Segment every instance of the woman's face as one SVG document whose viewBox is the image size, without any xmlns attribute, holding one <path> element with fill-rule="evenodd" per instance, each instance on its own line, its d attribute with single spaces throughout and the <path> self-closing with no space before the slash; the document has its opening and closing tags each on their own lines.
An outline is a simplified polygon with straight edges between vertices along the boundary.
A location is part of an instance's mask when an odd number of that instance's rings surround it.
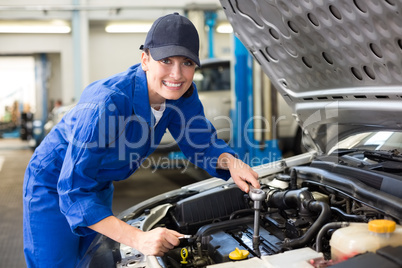
<svg viewBox="0 0 402 268">
<path fill-rule="evenodd" d="M 141 58 L 142 68 L 146 72 L 148 87 L 150 102 L 150 104 L 160 104 L 167 100 L 178 100 L 188 89 L 192 83 L 196 65 L 193 61 L 185 57 L 179 56 L 170 57 L 157 61 L 152 58 L 150 54 L 148 55 L 143 51 Z"/>
</svg>

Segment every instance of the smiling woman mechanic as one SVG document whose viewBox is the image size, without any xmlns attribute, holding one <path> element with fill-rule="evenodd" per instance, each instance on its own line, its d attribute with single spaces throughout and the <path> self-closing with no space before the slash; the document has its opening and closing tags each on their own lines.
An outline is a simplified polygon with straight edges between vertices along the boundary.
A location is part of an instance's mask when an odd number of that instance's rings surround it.
<svg viewBox="0 0 402 268">
<path fill-rule="evenodd" d="M 113 192 L 113 181 L 126 179 L 140 166 L 142 161 L 155 149 L 167 127 L 175 138 L 184 154 L 192 161 L 207 170 L 211 175 L 227 179 L 231 176 L 241 189 L 248 193 L 248 183 L 259 188 L 258 175 L 247 165 L 237 158 L 233 157 L 234 153 L 223 141 L 216 138 L 216 131 L 204 116 L 203 109 L 192 81 L 196 65 L 200 65 L 198 56 L 199 46 L 199 37 L 194 25 L 186 18 L 176 13 L 161 17 L 155 21 L 146 38 L 141 57 L 141 63 L 133 66 L 124 72 L 90 84 L 83 92 L 79 102 L 46 137 L 35 152 L 26 170 L 23 193 L 24 205 L 24 251 L 28 267 L 75 267 L 84 254 L 97 232 L 137 249 L 147 255 L 155 255 L 160 256 L 179 243 L 178 237 L 183 234 L 164 228 L 158 228 L 145 232 L 133 227 L 113 216 L 111 207 Z"/>
</svg>

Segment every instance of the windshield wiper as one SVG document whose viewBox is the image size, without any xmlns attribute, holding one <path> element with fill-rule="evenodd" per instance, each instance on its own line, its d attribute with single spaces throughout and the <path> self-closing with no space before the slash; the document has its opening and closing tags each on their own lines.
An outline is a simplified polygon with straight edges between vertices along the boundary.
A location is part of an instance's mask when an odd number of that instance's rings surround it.
<svg viewBox="0 0 402 268">
<path fill-rule="evenodd" d="M 352 153 L 361 151 L 363 150 L 352 148 L 354 149 L 340 148 L 335 150 L 329 155 L 334 155 L 341 156 Z"/>
<path fill-rule="evenodd" d="M 355 148 L 349 149 L 344 148 L 340 148 L 332 152 L 331 155 L 343 156 L 346 155 L 354 153 L 361 153 L 367 158 L 371 160 L 380 161 L 389 160 L 393 161 L 402 162 L 402 153 L 397 150 L 398 149 L 388 150 L 368 150 Z"/>
<path fill-rule="evenodd" d="M 366 158 L 377 161 L 389 160 L 393 161 L 402 162 L 402 154 L 397 149 L 393 149 L 393 150 L 384 151 L 380 150 L 365 150 L 363 153 Z"/>
</svg>

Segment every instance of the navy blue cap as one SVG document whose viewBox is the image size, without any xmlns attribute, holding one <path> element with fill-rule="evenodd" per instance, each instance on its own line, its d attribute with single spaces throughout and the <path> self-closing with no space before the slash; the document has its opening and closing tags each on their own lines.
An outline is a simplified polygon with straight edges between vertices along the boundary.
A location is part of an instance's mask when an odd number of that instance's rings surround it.
<svg viewBox="0 0 402 268">
<path fill-rule="evenodd" d="M 153 24 L 147 35 L 144 45 L 141 46 L 140 49 L 148 48 L 154 60 L 160 60 L 168 57 L 177 56 L 183 56 L 188 58 L 195 62 L 200 67 L 199 52 L 199 36 L 195 27 L 191 21 L 178 13 L 168 14 L 157 19 Z"/>
</svg>

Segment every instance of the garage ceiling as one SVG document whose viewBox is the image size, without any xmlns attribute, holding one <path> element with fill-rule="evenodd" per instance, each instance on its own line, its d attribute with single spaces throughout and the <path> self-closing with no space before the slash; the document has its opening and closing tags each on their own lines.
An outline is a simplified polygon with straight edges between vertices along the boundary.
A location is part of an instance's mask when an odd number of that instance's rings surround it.
<svg viewBox="0 0 402 268">
<path fill-rule="evenodd" d="M 0 16 L 1 20 L 31 20 L 35 19 L 39 20 L 62 19 L 67 20 L 71 19 L 73 12 L 78 10 L 87 12 L 89 20 L 148 20 L 153 20 L 167 13 L 177 11 L 183 13 L 187 10 L 218 10 L 218 19 L 226 19 L 218 0 L 207 0 L 203 1 L 187 0 L 165 1 L 161 0 L 145 1 L 134 1 L 120 0 L 116 1 L 108 0 L 81 0 L 57 1 L 57 4 L 50 0 L 44 1 L 10 0 L 0 0 Z"/>
</svg>

